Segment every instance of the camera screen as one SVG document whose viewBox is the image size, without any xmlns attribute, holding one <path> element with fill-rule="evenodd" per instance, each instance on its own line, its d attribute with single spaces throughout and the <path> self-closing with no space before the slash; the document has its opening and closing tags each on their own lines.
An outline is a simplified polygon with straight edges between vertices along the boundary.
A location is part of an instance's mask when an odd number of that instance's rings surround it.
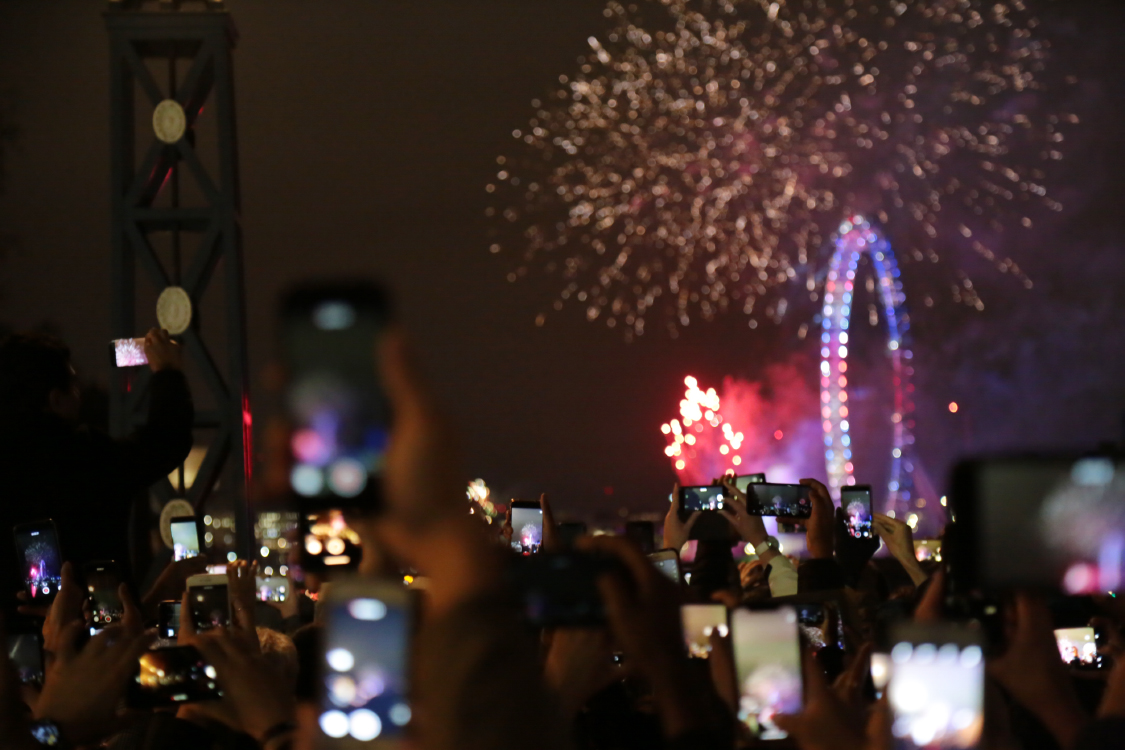
<svg viewBox="0 0 1125 750">
<path fill-rule="evenodd" d="M 38 633 L 19 633 L 7 635 L 7 650 L 8 658 L 16 670 L 20 684 L 42 685 L 44 674 L 40 637 Z"/>
<path fill-rule="evenodd" d="M 931 560 L 938 562 L 942 561 L 941 546 L 941 539 L 916 539 L 914 542 L 915 553 L 916 559 L 920 562 Z"/>
<path fill-rule="evenodd" d="M 378 504 L 378 490 L 371 478 L 381 473 L 389 434 L 390 410 L 376 374 L 375 343 L 386 322 L 385 301 L 373 289 L 339 289 L 332 293 L 298 292 L 286 304 L 284 345 L 289 382 L 286 398 L 287 411 L 294 427 L 291 438 L 292 466 L 290 484 L 296 495 L 337 505 L 368 507 Z"/>
<path fill-rule="evenodd" d="M 144 349 L 144 338 L 115 339 L 113 342 L 116 367 L 139 366 L 149 364 Z"/>
<path fill-rule="evenodd" d="M 539 552 L 542 544 L 543 527 L 542 512 L 541 508 L 533 508 L 513 507 L 511 513 L 512 536 L 511 543 L 513 549 L 522 554 L 527 555 Z"/>
<path fill-rule="evenodd" d="M 719 510 L 723 508 L 724 496 L 724 491 L 723 487 L 715 485 L 707 486 L 689 486 L 680 488 L 681 509 L 689 513 L 698 510 Z"/>
<path fill-rule="evenodd" d="M 329 737 L 338 739 L 347 738 L 366 742 L 380 737 L 392 739 L 402 735 L 412 715 L 407 700 L 407 661 L 409 650 L 409 616 L 406 608 L 392 605 L 376 598 L 354 598 L 348 600 L 331 602 L 328 613 L 323 673 L 325 690 L 319 720 L 320 729 Z"/>
<path fill-rule="evenodd" d="M 158 624 L 159 636 L 162 638 L 173 639 L 178 636 L 182 603 L 179 601 L 165 601 L 159 603 L 158 618 Z"/>
<path fill-rule="evenodd" d="M 173 553 L 174 561 L 178 561 L 196 557 L 200 554 L 200 550 L 197 525 L 194 518 L 182 520 L 174 520 L 170 526 L 173 543 Z"/>
<path fill-rule="evenodd" d="M 52 597 L 61 585 L 61 556 L 55 529 L 53 524 L 45 523 L 40 525 L 21 527 L 16 534 L 16 543 L 20 557 L 23 561 L 23 569 L 27 591 L 32 599 L 38 599 Z"/>
<path fill-rule="evenodd" d="M 177 646 L 147 651 L 139 659 L 139 667 L 133 684 L 130 688 L 129 703 L 139 708 L 217 699 L 223 695 L 217 683 L 215 669 L 206 662 L 198 651 L 192 646 Z"/>
<path fill-rule="evenodd" d="M 87 569 L 85 573 L 91 616 L 91 631 L 100 630 L 122 619 L 124 611 L 117 592 L 120 581 L 117 571 L 111 568 Z"/>
<path fill-rule="evenodd" d="M 844 511 L 848 533 L 854 538 L 861 539 L 869 539 L 873 537 L 872 521 L 871 492 L 867 489 L 855 489 L 846 487 L 841 489 L 841 506 Z"/>
<path fill-rule="evenodd" d="M 305 519 L 304 539 L 305 567 L 312 569 L 331 567 L 342 569 L 353 568 L 358 565 L 362 557 L 361 539 L 357 533 L 348 526 L 341 510 L 334 509 L 318 513 L 308 514 Z"/>
<path fill-rule="evenodd" d="M 728 635 L 727 612 L 725 605 L 719 604 L 686 604 L 681 606 L 681 621 L 686 645 L 689 655 L 694 658 L 708 658 L 711 652 L 710 636 L 715 632 L 724 637 Z"/>
<path fill-rule="evenodd" d="M 977 550 L 987 586 L 1025 585 L 1059 587 L 1068 594 L 1088 594 L 1118 590 L 1125 580 L 1125 468 L 1106 458 L 1087 458 L 1079 460 L 1041 459 L 1000 459 L 977 465 L 971 490 L 976 496 L 978 521 Z"/>
<path fill-rule="evenodd" d="M 230 621 L 227 584 L 209 584 L 200 586 L 193 586 L 189 590 L 193 621 L 197 630 L 204 630 L 228 626 Z"/>
<path fill-rule="evenodd" d="M 758 483 L 747 484 L 748 513 L 765 516 L 806 517 L 811 516 L 811 504 L 808 487 L 803 485 Z"/>
<path fill-rule="evenodd" d="M 666 557 L 659 557 L 655 555 L 650 555 L 650 558 L 658 569 L 666 576 L 675 583 L 680 584 L 680 574 L 678 558 L 674 555 Z"/>
<path fill-rule="evenodd" d="M 981 646 L 942 642 L 897 642 L 891 651 L 888 693 L 894 717 L 892 727 L 896 748 L 903 750 L 922 748 L 929 750 L 944 748 L 972 749 L 979 745 L 983 726 L 984 661 Z"/>
<path fill-rule="evenodd" d="M 773 722 L 776 715 L 798 713 L 802 707 L 801 665 L 796 613 L 792 608 L 784 607 L 770 611 L 735 610 L 732 614 L 733 643 L 740 697 L 738 716 L 756 736 L 764 740 L 783 739 L 788 735 Z"/>
<path fill-rule="evenodd" d="M 1103 656 L 1098 653 L 1095 630 L 1091 627 L 1058 629 L 1054 631 L 1061 658 L 1066 665 L 1083 668 L 1100 668 L 1103 664 Z"/>
<path fill-rule="evenodd" d="M 287 600 L 289 593 L 289 582 L 285 577 L 273 576 L 264 577 L 256 576 L 256 584 L 259 600 L 265 602 L 282 602 Z"/>
</svg>

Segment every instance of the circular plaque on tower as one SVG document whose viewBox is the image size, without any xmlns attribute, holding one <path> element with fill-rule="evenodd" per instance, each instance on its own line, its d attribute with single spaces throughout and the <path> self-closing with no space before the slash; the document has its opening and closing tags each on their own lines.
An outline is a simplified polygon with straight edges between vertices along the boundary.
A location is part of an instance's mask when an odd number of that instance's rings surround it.
<svg viewBox="0 0 1125 750">
<path fill-rule="evenodd" d="M 172 99 L 165 99 L 156 106 L 153 113 L 153 129 L 157 138 L 166 144 L 174 144 L 182 138 L 186 129 L 186 117 L 183 109 L 179 103 Z"/>
<path fill-rule="evenodd" d="M 190 296 L 182 287 L 170 286 L 162 291 L 157 301 L 156 309 L 158 324 L 172 335 L 179 335 L 186 331 L 191 324 L 192 316 L 192 304 Z"/>
</svg>

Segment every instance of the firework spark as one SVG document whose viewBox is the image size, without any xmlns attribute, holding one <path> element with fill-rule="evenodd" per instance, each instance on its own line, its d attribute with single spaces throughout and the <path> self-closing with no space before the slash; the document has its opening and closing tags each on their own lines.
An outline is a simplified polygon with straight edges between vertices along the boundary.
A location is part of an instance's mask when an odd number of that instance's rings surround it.
<svg viewBox="0 0 1125 750">
<path fill-rule="evenodd" d="M 673 334 L 696 317 L 708 319 L 730 308 L 781 316 L 779 289 L 798 279 L 815 301 L 824 279 L 820 250 L 843 217 L 857 212 L 876 217 L 905 260 L 936 262 L 938 244 L 964 245 L 1031 286 L 1017 264 L 992 250 L 1007 227 L 1032 225 L 1033 208 L 1062 209 L 1046 190 L 1046 163 L 1062 158 L 1063 126 L 1078 118 L 1043 112 L 1048 47 L 1022 0 L 787 0 L 649 0 L 634 6 L 610 1 L 605 11 L 612 27 L 603 39 L 590 37 L 591 52 L 546 102 L 534 101 L 537 112 L 526 129 L 515 130 L 519 153 L 498 157 L 499 171 L 487 188 L 500 202 L 488 212 L 499 220 L 493 253 L 507 245 L 521 253 L 522 263 L 508 275 L 512 281 L 539 267 L 563 280 L 554 308 L 578 303 L 589 320 L 622 327 L 628 337 L 644 333 L 646 316 L 658 312 Z M 982 308 L 966 274 L 958 269 L 953 298 Z"/>
</svg>

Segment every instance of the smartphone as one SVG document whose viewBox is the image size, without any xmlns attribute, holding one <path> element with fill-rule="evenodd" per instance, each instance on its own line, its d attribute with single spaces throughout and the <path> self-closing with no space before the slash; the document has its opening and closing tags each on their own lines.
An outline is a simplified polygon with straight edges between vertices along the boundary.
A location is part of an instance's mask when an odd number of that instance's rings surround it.
<svg viewBox="0 0 1125 750">
<path fill-rule="evenodd" d="M 124 615 L 124 609 L 117 592 L 122 580 L 118 567 L 114 561 L 94 561 L 83 566 L 83 576 L 87 589 L 87 595 L 91 617 L 89 630 L 90 636 L 115 623 L 120 622 Z"/>
<path fill-rule="evenodd" d="M 735 487 L 746 494 L 748 485 L 753 484 L 760 484 L 766 482 L 766 475 L 763 473 L 757 473 L 753 474 L 735 476 Z"/>
<path fill-rule="evenodd" d="M 412 714 L 408 699 L 409 654 L 411 650 L 412 613 L 410 592 L 396 580 L 351 579 L 333 582 L 323 600 L 324 615 L 323 688 L 318 723 L 323 736 L 319 745 L 327 748 L 396 747 L 404 736 Z"/>
<path fill-rule="evenodd" d="M 166 600 L 158 603 L 158 632 L 160 638 L 169 639 L 173 639 L 177 638 L 179 632 L 182 603 L 180 600 Z"/>
<path fill-rule="evenodd" d="M 850 536 L 857 539 L 870 539 L 874 537 L 873 526 L 871 490 L 870 485 L 853 485 L 841 488 L 841 506 L 844 510 L 847 530 Z"/>
<path fill-rule="evenodd" d="M 808 486 L 799 484 L 752 483 L 747 485 L 747 511 L 751 514 L 763 516 L 776 516 L 798 518 L 807 518 L 811 516 L 812 508 Z"/>
<path fill-rule="evenodd" d="M 793 606 L 797 614 L 799 630 L 812 648 L 818 650 L 829 645 L 835 645 L 835 641 L 832 637 L 832 629 L 826 606 L 821 603 L 795 603 Z"/>
<path fill-rule="evenodd" d="M 681 515 L 685 518 L 695 511 L 710 510 L 714 511 L 721 510 L 724 506 L 724 488 L 719 485 L 703 485 L 699 486 L 681 486 L 679 491 Z"/>
<path fill-rule="evenodd" d="M 377 376 L 376 345 L 390 318 L 389 303 L 383 291 L 372 284 L 350 284 L 303 286 L 286 295 L 281 312 L 284 365 L 287 377 L 285 405 L 292 430 L 290 444 L 292 459 L 290 485 L 302 510 L 347 507 L 376 511 L 382 506 L 380 478 L 391 424 L 389 403 Z"/>
<path fill-rule="evenodd" d="M 950 582 L 959 588 L 993 590 L 1016 587 L 1058 590 L 1071 595 L 1106 593 L 1125 587 L 1125 467 L 1114 458 L 1039 455 L 992 458 L 962 463 L 953 472 L 949 501 L 959 532 L 944 539 L 943 556 L 953 575 Z"/>
<path fill-rule="evenodd" d="M 560 545 L 563 549 L 568 549 L 572 547 L 577 539 L 588 534 L 588 528 L 586 523 L 581 521 L 575 522 L 563 522 L 558 525 L 558 534 Z"/>
<path fill-rule="evenodd" d="M 513 588 L 522 607 L 524 616 L 528 623 L 536 627 L 569 627 L 600 626 L 605 624 L 605 612 L 597 584 L 598 577 L 614 565 L 614 559 L 573 551 L 538 554 L 516 558 L 508 570 Z"/>
<path fill-rule="evenodd" d="M 117 339 L 111 342 L 111 347 L 116 367 L 126 367 L 146 365 L 148 361 L 144 347 L 145 337 Z"/>
<path fill-rule="evenodd" d="M 282 602 L 288 600 L 290 583 L 286 577 L 278 576 L 256 576 L 256 587 L 259 600 L 265 602 Z"/>
<path fill-rule="evenodd" d="M 343 511 L 339 509 L 330 509 L 302 514 L 300 532 L 303 543 L 301 553 L 302 567 L 305 571 L 321 573 L 329 570 L 336 571 L 348 571 L 357 568 L 362 558 L 362 550 L 361 539 L 356 531 L 348 526 Z"/>
<path fill-rule="evenodd" d="M 776 715 L 798 713 L 803 705 L 803 688 L 797 614 L 792 607 L 780 607 L 772 610 L 752 610 L 741 608 L 731 612 L 731 626 L 739 696 L 738 717 L 759 740 L 779 740 L 789 736 L 773 722 Z"/>
<path fill-rule="evenodd" d="M 640 548 L 643 553 L 649 554 L 655 551 L 655 533 L 654 524 L 650 521 L 628 521 L 625 527 L 625 536 L 632 541 Z"/>
<path fill-rule="evenodd" d="M 662 549 L 648 555 L 649 558 L 660 571 L 676 584 L 681 584 L 681 574 L 679 556 L 677 551 L 672 549 Z"/>
<path fill-rule="evenodd" d="M 189 577 L 187 583 L 192 619 L 197 631 L 229 626 L 231 619 L 228 591 L 228 576 L 203 574 Z"/>
<path fill-rule="evenodd" d="M 194 516 L 180 516 L 171 518 L 170 525 L 171 535 L 173 542 L 173 554 L 174 562 L 199 556 L 200 552 L 200 547 L 197 520 Z"/>
<path fill-rule="evenodd" d="M 896 629 L 890 654 L 890 672 L 887 692 L 893 715 L 892 731 L 896 748 L 937 750 L 946 748 L 966 750 L 979 747 L 984 719 L 984 655 L 976 632 L 962 626 L 943 623 L 930 625 L 908 624 Z"/>
<path fill-rule="evenodd" d="M 537 554 L 541 549 L 543 537 L 543 517 L 542 510 L 538 501 L 530 501 L 512 500 L 511 505 L 511 520 L 512 532 L 511 546 L 517 552 L 523 555 Z"/>
<path fill-rule="evenodd" d="M 223 694 L 217 683 L 215 670 L 193 646 L 170 646 L 145 652 L 139 658 L 137 672 L 127 691 L 127 703 L 132 709 L 152 709 L 187 703 L 220 699 Z"/>
<path fill-rule="evenodd" d="M 1078 627 L 1053 630 L 1063 662 L 1072 667 L 1085 670 L 1092 669 L 1102 669 L 1107 665 L 1104 656 L 1098 653 L 1096 633 L 1094 627 Z"/>
<path fill-rule="evenodd" d="M 724 604 L 685 604 L 681 606 L 681 619 L 684 638 L 689 657 L 706 659 L 710 656 L 711 650 L 710 636 L 715 632 L 724 637 L 728 635 L 728 613 Z"/>
<path fill-rule="evenodd" d="M 25 588 L 34 604 L 48 604 L 52 602 L 61 584 L 61 573 L 62 559 L 56 527 L 51 519 L 45 519 L 15 526 L 14 533 L 17 556 L 25 582 Z"/>
<path fill-rule="evenodd" d="M 914 539 L 914 547 L 916 559 L 920 562 L 931 560 L 938 562 L 942 561 L 942 541 L 939 539 Z"/>
<path fill-rule="evenodd" d="M 42 649 L 42 637 L 40 631 L 32 632 L 9 632 L 6 637 L 7 655 L 17 674 L 20 683 L 25 685 L 42 686 L 44 678 L 44 669 Z"/>
</svg>

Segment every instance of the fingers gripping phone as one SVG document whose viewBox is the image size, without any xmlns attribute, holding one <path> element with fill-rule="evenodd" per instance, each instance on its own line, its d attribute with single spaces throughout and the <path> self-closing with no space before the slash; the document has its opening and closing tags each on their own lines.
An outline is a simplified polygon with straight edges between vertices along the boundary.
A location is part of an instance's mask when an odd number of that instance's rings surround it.
<svg viewBox="0 0 1125 750">
<path fill-rule="evenodd" d="M 776 715 L 797 713 L 801 710 L 803 689 L 797 612 L 789 606 L 773 610 L 755 611 L 740 608 L 731 613 L 731 626 L 739 694 L 738 717 L 759 740 L 781 740 L 789 735 L 774 722 Z"/>
<path fill-rule="evenodd" d="M 857 539 L 872 539 L 874 534 L 873 525 L 871 488 L 867 485 L 855 485 L 841 488 L 841 506 L 844 510 L 846 527 L 849 535 Z"/>
<path fill-rule="evenodd" d="M 979 747 L 984 721 L 984 658 L 977 634 L 964 627 L 948 624 L 926 626 L 914 625 L 900 627 L 895 632 L 890 657 L 890 674 L 887 691 L 893 714 L 892 732 L 897 747 L 905 750 L 922 749 L 970 749 Z"/>
<path fill-rule="evenodd" d="M 86 583 L 90 615 L 90 635 L 120 621 L 124 615 L 124 608 L 117 591 L 121 583 L 121 577 L 116 563 L 112 561 L 97 561 L 86 564 L 83 569 L 83 576 Z"/>
<path fill-rule="evenodd" d="M 513 500 L 511 504 L 512 548 L 523 556 L 538 553 L 541 548 L 543 540 L 543 514 L 540 504 L 535 501 L 527 501 Z"/>
<path fill-rule="evenodd" d="M 197 631 L 229 626 L 231 619 L 230 606 L 228 594 L 228 577 L 224 575 L 214 575 L 204 574 L 188 577 L 187 584 L 192 620 Z"/>
<path fill-rule="evenodd" d="M 116 368 L 146 365 L 148 361 L 145 351 L 145 337 L 117 339 L 110 342 Z"/>
<path fill-rule="evenodd" d="M 194 516 L 179 516 L 171 519 L 170 526 L 171 535 L 173 542 L 173 560 L 178 561 L 197 557 L 200 553 L 200 547 L 197 520 Z"/>
<path fill-rule="evenodd" d="M 293 428 L 290 444 L 292 459 L 290 485 L 302 509 L 353 507 L 376 512 L 382 505 L 379 482 L 388 441 L 391 418 L 389 404 L 377 376 L 376 345 L 390 318 L 389 304 L 383 291 L 369 284 L 307 286 L 296 289 L 286 297 L 281 313 L 284 361 L 288 381 L 285 398 L 286 411 Z"/>
<path fill-rule="evenodd" d="M 410 594 L 399 582 L 364 579 L 334 581 L 324 599 L 325 624 L 323 660 L 321 664 L 323 687 L 318 723 L 322 734 L 322 746 L 327 748 L 390 747 L 403 737 L 411 717 L 411 708 L 407 699 L 411 624 Z"/>
<path fill-rule="evenodd" d="M 33 604 L 48 604 L 53 601 L 61 584 L 62 559 L 56 527 L 51 519 L 43 520 L 14 526 L 14 534 L 18 560 L 25 583 L 25 588 Z"/>
</svg>

